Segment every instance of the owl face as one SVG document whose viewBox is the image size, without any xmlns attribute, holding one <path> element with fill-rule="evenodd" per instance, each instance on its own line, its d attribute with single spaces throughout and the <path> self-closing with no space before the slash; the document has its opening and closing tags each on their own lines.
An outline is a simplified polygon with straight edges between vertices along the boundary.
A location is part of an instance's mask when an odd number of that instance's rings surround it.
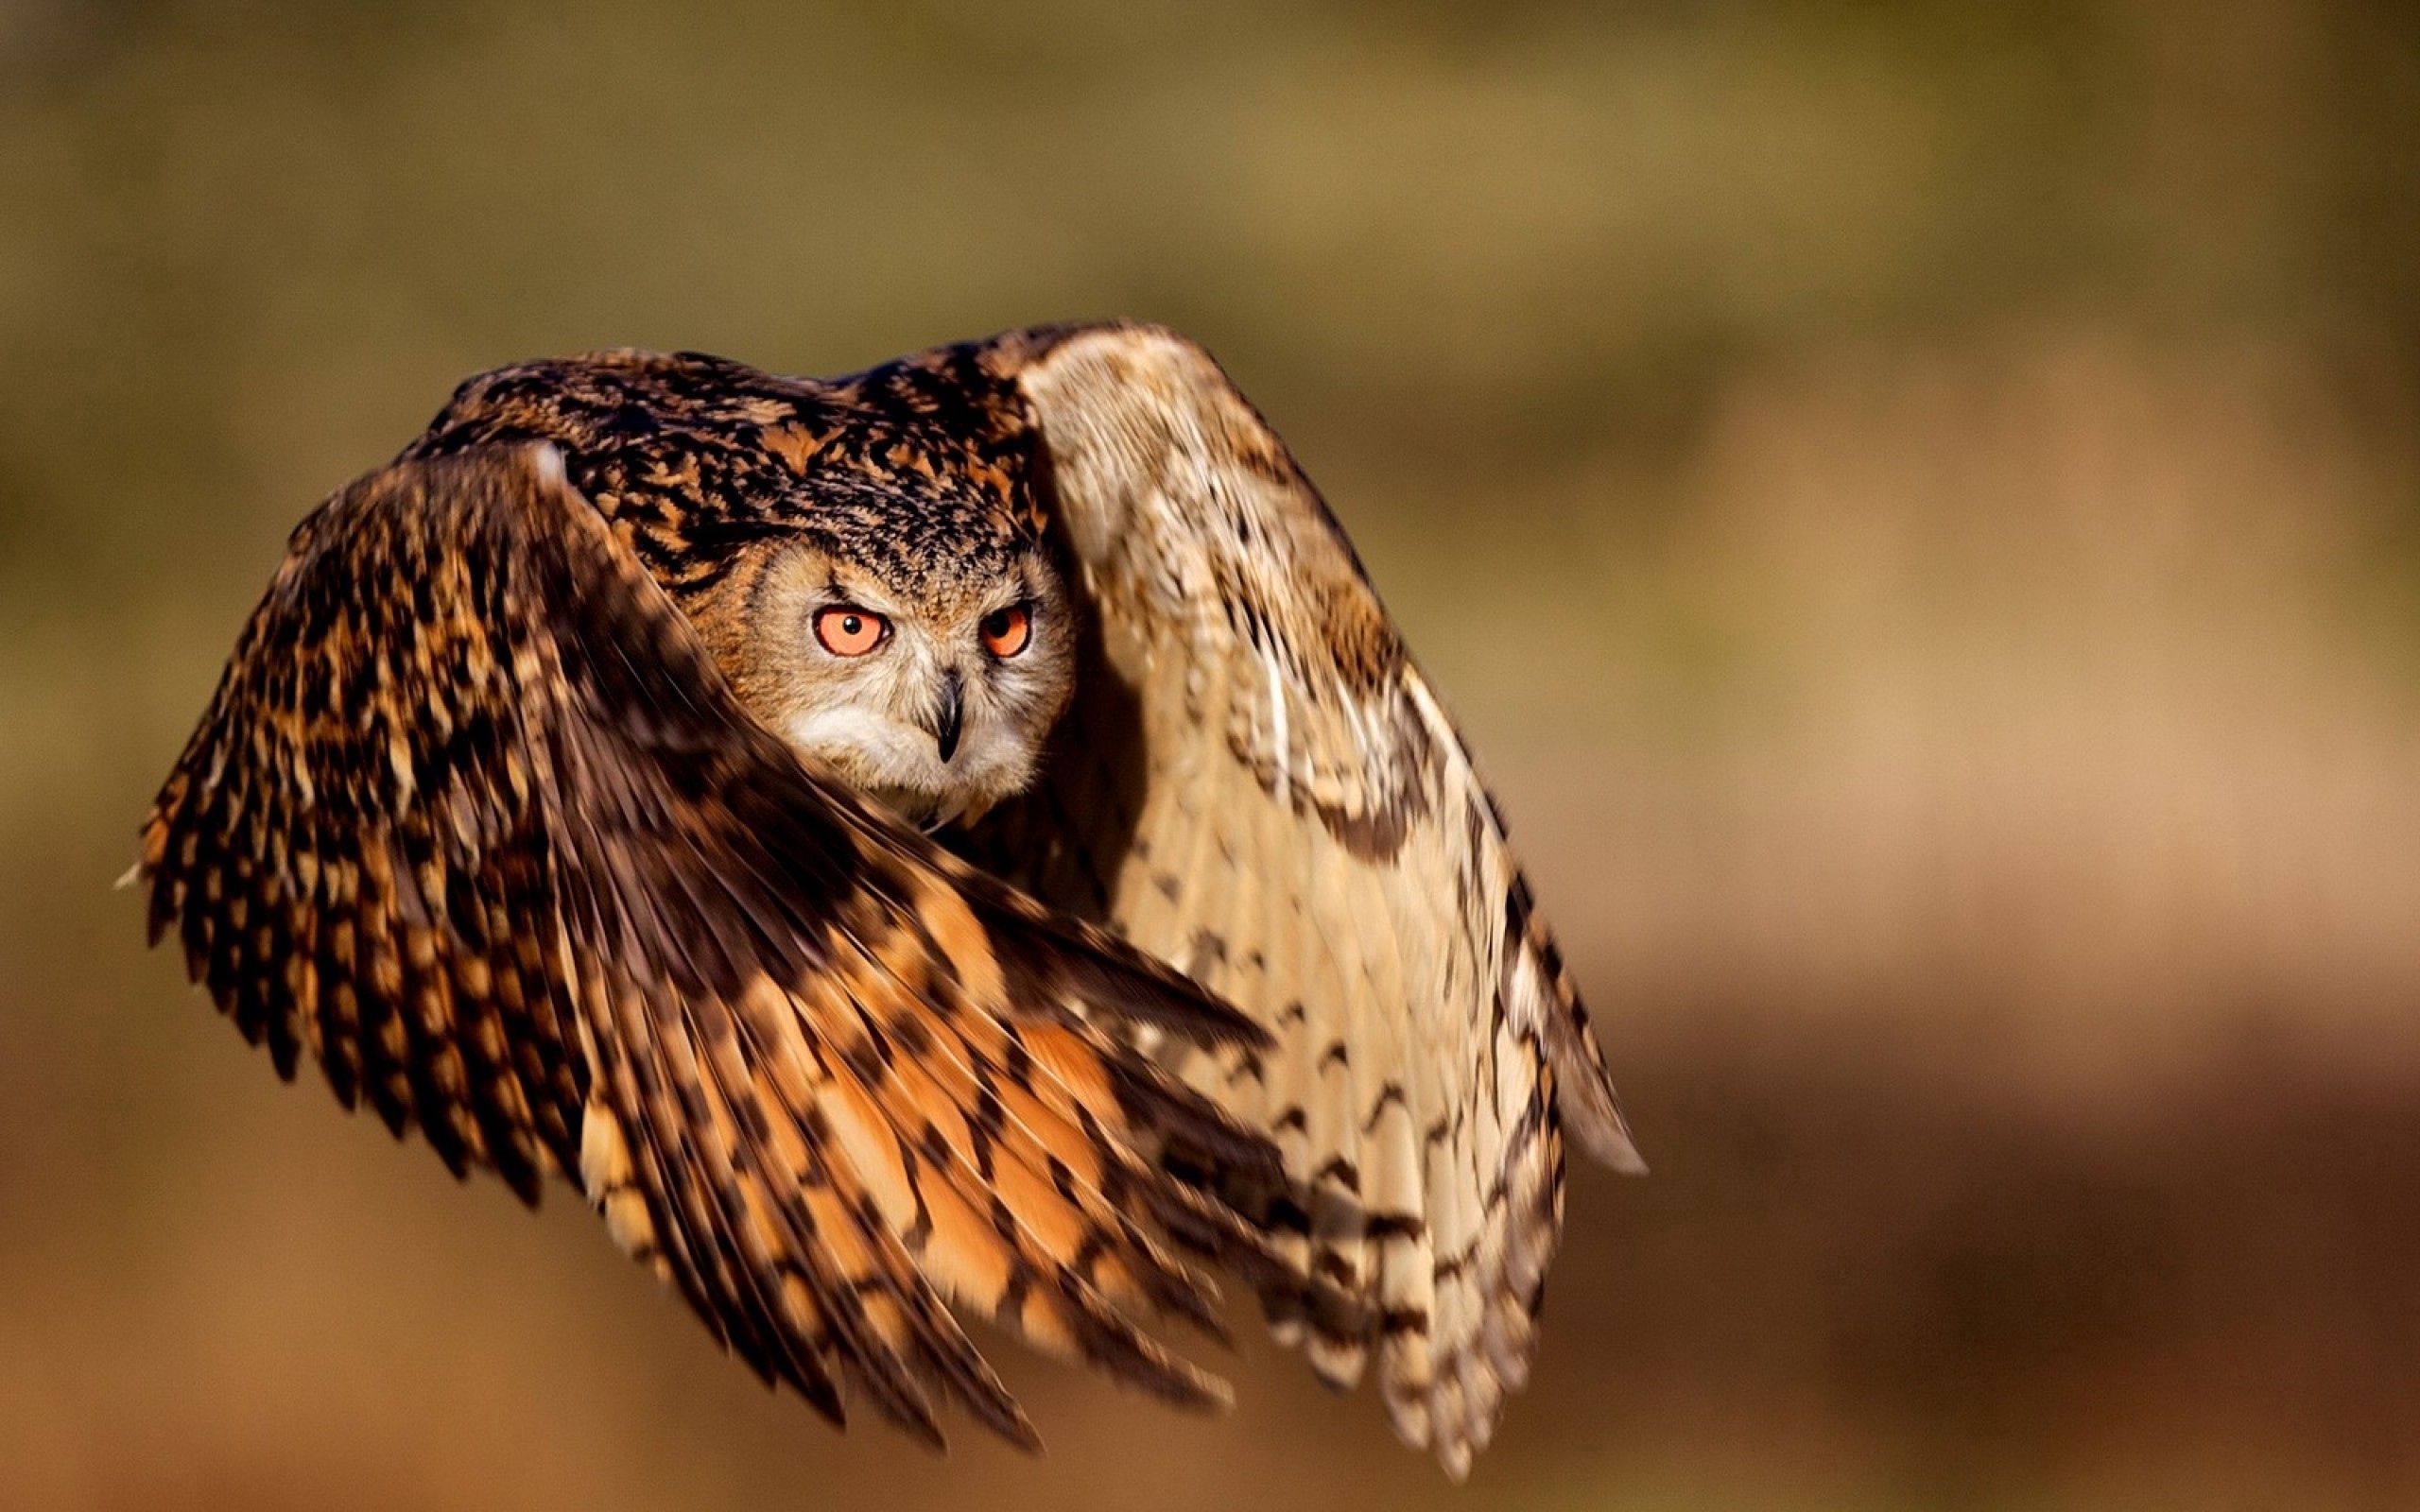
<svg viewBox="0 0 2420 1512">
<path fill-rule="evenodd" d="M 799 750 L 912 823 L 929 828 L 973 817 L 1030 783 L 1044 741 L 1071 696 L 1074 646 L 1070 605 L 1058 576 L 1041 550 L 1012 543 L 941 560 L 927 553 L 910 562 L 801 536 L 763 544 L 750 571 L 730 575 L 712 614 L 692 610 L 751 712 Z"/>
</svg>

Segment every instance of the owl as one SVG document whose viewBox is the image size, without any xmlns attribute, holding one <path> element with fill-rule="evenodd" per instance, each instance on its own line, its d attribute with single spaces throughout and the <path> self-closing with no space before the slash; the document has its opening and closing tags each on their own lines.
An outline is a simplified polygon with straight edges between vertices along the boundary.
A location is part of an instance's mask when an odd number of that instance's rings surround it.
<svg viewBox="0 0 2420 1512">
<path fill-rule="evenodd" d="M 1226 1388 L 1146 1330 L 1170 1316 L 1220 1334 L 1216 1269 L 1252 1287 L 1274 1331 L 1339 1387 L 1374 1368 L 1393 1428 L 1461 1477 L 1523 1380 L 1562 1212 L 1564 1137 L 1617 1170 L 1641 1168 L 1574 987 L 1464 747 L 1326 507 L 1274 432 L 1198 346 L 1164 329 L 1113 324 L 1036 329 L 927 352 L 835 381 L 785 378 L 700 353 L 609 352 L 506 368 L 465 382 L 420 438 L 303 520 L 140 835 L 149 925 L 285 1077 L 314 1060 L 338 1099 L 421 1136 L 457 1175 L 485 1167 L 532 1203 L 550 1173 L 577 1184 L 622 1247 L 681 1294 L 731 1352 L 838 1421 L 861 1403 L 936 1446 L 950 1405 L 1028 1448 L 1036 1431 L 959 1326 L 966 1314 L 1184 1404 L 1221 1402 Z"/>
</svg>

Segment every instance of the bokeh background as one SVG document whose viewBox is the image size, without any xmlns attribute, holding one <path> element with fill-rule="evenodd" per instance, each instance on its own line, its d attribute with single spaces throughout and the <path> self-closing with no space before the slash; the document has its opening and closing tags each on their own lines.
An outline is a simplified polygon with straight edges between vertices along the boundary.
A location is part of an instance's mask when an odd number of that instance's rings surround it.
<svg viewBox="0 0 2420 1512">
<path fill-rule="evenodd" d="M 1404 4 L 1044 0 L 1014 7 L 294 6 L 0 0 L 0 1506 L 34 1508 L 951 1507 L 2389 1508 L 2420 1502 L 2420 18 L 2390 0 Z M 140 939 L 135 899 L 113 891 L 138 822 L 295 520 L 326 490 L 393 453 L 467 372 L 527 356 L 618 344 L 699 348 L 812 373 L 1028 321 L 1106 313 L 1169 320 L 1217 350 L 1320 479 L 1489 766 L 1597 1012 L 1656 1175 L 1639 1183 L 1577 1171 L 1536 1381 L 1463 1491 L 1249 1335 L 1231 1418 L 1197 1421 L 1007 1351 L 1052 1451 L 1031 1462 L 974 1438 L 935 1461 L 873 1425 L 843 1440 L 745 1377 L 558 1192 L 539 1217 L 271 1073 Z"/>
</svg>

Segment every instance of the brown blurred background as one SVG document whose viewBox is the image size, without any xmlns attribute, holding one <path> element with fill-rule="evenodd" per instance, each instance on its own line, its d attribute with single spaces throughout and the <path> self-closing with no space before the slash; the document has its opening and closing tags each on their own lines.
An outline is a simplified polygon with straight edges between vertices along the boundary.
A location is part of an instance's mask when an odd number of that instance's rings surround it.
<svg viewBox="0 0 2420 1512">
<path fill-rule="evenodd" d="M 1235 4 L 1198 9 L 1051 0 L 979 14 L 949 7 L 304 6 L 0 0 L 0 1496 L 6 1507 L 690 1507 L 2385 1508 L 2420 1503 L 2420 18 L 2389 2 Z M 1172 321 L 1217 350 L 1319 477 L 1489 765 L 1587 988 L 1656 1175 L 1640 1183 L 1578 1171 L 1537 1379 L 1463 1492 L 1389 1441 L 1372 1400 L 1330 1400 L 1264 1340 L 1247 1337 L 1230 1419 L 1189 1420 L 1060 1368 L 1008 1359 L 1052 1448 L 1036 1463 L 960 1435 L 942 1462 L 870 1425 L 844 1440 L 758 1387 L 613 1248 L 567 1191 L 538 1218 L 271 1071 L 140 944 L 135 900 L 108 886 L 288 527 L 322 491 L 392 454 L 466 373 L 511 359 L 617 343 L 701 348 L 810 373 L 1033 320 L 1118 312 Z"/>
</svg>

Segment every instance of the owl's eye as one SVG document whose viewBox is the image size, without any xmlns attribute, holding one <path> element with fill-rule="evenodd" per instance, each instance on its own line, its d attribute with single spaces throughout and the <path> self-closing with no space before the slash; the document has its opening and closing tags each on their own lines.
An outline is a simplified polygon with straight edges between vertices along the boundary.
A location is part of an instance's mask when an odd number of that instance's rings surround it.
<svg viewBox="0 0 2420 1512">
<path fill-rule="evenodd" d="M 877 647 L 890 632 L 889 622 L 881 616 L 853 606 L 835 606 L 819 610 L 813 622 L 816 636 L 824 648 L 836 656 L 853 658 L 863 656 Z"/>
<path fill-rule="evenodd" d="M 1031 638 L 1031 614 L 1028 606 L 1021 604 L 1005 608 L 986 616 L 980 623 L 978 628 L 983 646 L 994 657 L 1004 659 L 1014 657 L 1027 647 Z"/>
</svg>

